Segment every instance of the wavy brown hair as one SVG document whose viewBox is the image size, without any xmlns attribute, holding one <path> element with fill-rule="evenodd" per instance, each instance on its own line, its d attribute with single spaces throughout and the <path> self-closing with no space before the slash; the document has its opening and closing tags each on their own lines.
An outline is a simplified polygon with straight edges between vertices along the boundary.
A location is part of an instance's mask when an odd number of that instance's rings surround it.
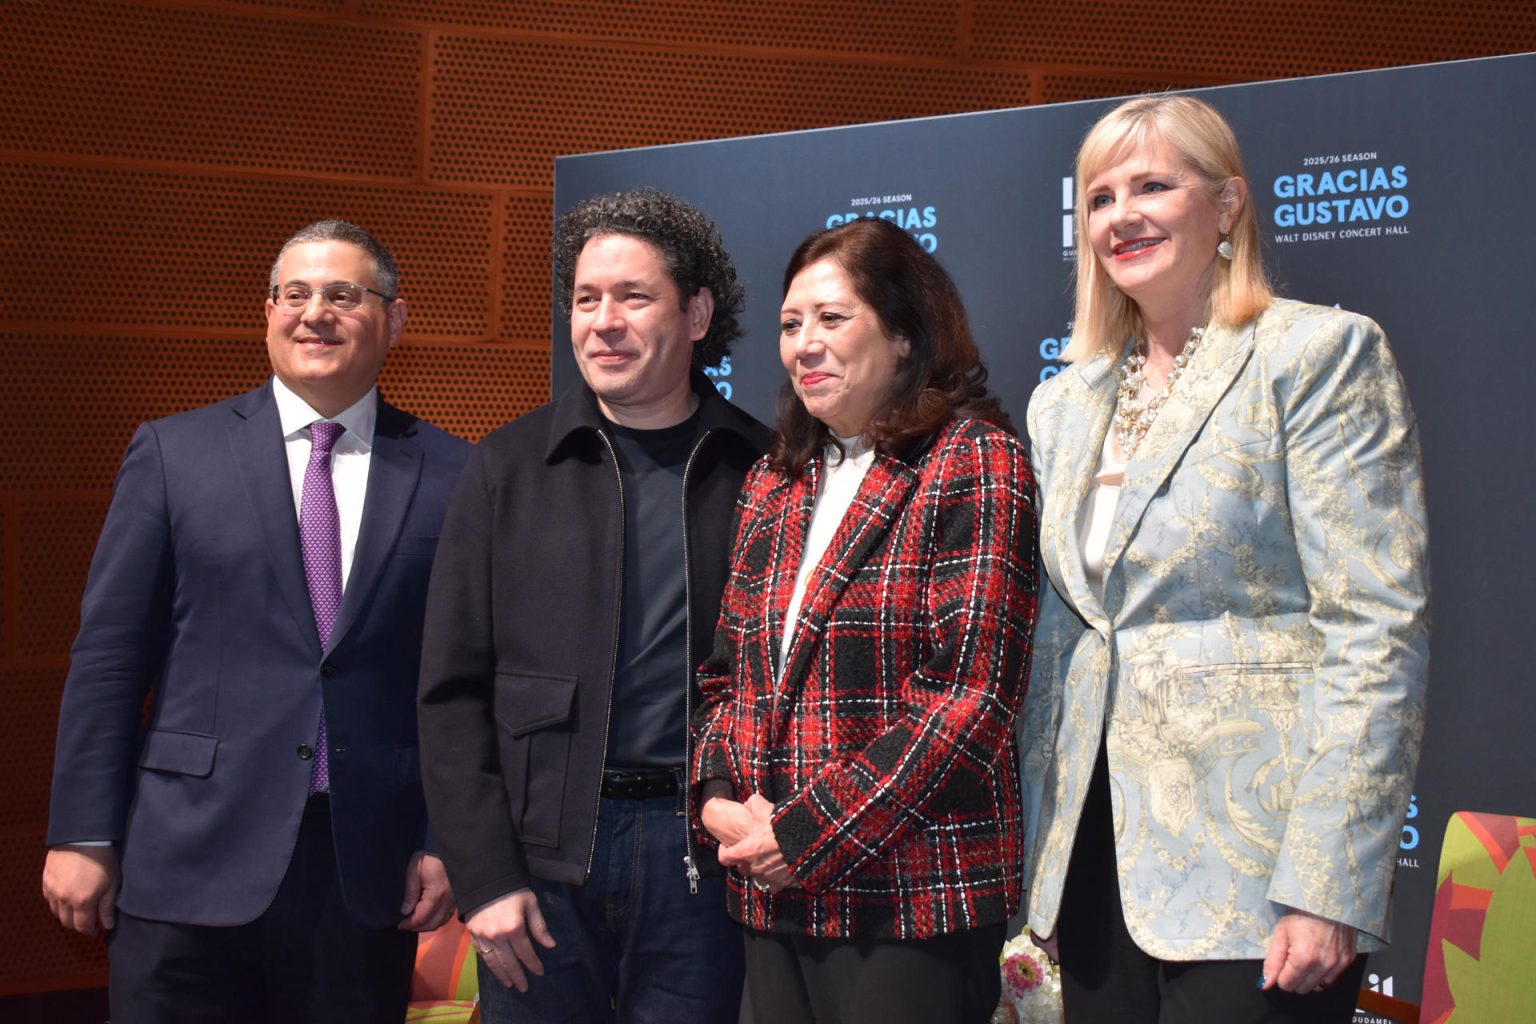
<svg viewBox="0 0 1536 1024">
<path fill-rule="evenodd" d="M 865 218 L 812 234 L 791 255 L 783 280 L 785 295 L 797 274 L 813 264 L 830 259 L 848 275 L 860 300 L 873 310 L 886 336 L 907 341 L 910 351 L 897 365 L 894 380 L 860 439 L 881 454 L 901 458 L 954 417 L 977 417 L 1016 435 L 1012 422 L 985 385 L 987 373 L 975 344 L 959 292 L 947 272 L 910 234 L 886 220 Z M 827 445 L 838 443 L 827 427 L 809 414 L 790 381 L 786 379 L 777 401 L 777 434 L 771 455 L 774 466 L 794 478 L 803 473 L 807 463 Z"/>
</svg>

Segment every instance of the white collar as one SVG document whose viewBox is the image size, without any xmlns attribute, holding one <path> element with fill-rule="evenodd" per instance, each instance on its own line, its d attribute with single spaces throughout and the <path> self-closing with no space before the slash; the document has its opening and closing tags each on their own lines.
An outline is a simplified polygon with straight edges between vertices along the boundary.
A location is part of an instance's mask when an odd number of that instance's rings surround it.
<svg viewBox="0 0 1536 1024">
<path fill-rule="evenodd" d="M 289 440 L 306 430 L 317 420 L 328 419 L 341 424 L 349 434 L 353 435 L 365 450 L 372 450 L 377 414 L 377 387 L 370 388 L 361 399 L 333 418 L 321 416 L 303 399 L 286 386 L 282 380 L 274 376 L 272 380 L 274 399 L 276 403 L 284 439 Z"/>
</svg>

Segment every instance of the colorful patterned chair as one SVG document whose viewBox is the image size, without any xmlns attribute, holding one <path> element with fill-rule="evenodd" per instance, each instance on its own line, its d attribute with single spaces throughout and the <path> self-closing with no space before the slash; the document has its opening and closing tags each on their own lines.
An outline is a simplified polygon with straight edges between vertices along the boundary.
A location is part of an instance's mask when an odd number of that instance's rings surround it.
<svg viewBox="0 0 1536 1024">
<path fill-rule="evenodd" d="M 1423 997 L 1418 1019 L 1423 1024 L 1479 1024 L 1485 1022 L 1536 1021 L 1536 838 L 1536 818 L 1462 811 L 1455 814 L 1448 823 L 1442 848 L 1424 972 Z"/>
<path fill-rule="evenodd" d="M 408 1024 L 479 1024 L 477 966 L 469 935 L 458 918 L 454 917 L 439 929 L 422 935 L 419 941 L 410 1002 L 405 1019 Z"/>
<path fill-rule="evenodd" d="M 1451 816 L 1443 838 L 1424 965 L 1422 1007 L 1367 988 L 1359 991 L 1357 1008 L 1398 1024 L 1507 1024 L 1536 1022 L 1536 818 L 1462 811 Z M 994 1021 L 1017 1019 L 1006 999 Z"/>
</svg>

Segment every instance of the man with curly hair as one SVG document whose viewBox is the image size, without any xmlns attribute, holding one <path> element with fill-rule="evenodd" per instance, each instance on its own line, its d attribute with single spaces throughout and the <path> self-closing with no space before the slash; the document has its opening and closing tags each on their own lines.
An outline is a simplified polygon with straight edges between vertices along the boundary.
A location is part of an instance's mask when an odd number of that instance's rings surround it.
<svg viewBox="0 0 1536 1024">
<path fill-rule="evenodd" d="M 555 401 L 487 435 L 474 449 L 445 522 L 429 595 L 420 698 L 424 777 L 437 841 L 480 961 L 481 1009 L 485 1023 L 577 1021 L 736 1022 L 740 1004 L 743 938 L 724 912 L 723 883 L 708 851 L 693 846 L 686 768 L 692 752 L 687 720 L 698 698 L 693 669 L 710 650 L 725 578 L 733 507 L 745 474 L 768 444 L 768 429 L 721 398 L 701 370 L 719 364 L 738 335 L 743 293 L 714 225 L 693 207 L 653 188 L 584 200 L 559 219 L 553 246 L 555 271 L 582 383 Z"/>
</svg>

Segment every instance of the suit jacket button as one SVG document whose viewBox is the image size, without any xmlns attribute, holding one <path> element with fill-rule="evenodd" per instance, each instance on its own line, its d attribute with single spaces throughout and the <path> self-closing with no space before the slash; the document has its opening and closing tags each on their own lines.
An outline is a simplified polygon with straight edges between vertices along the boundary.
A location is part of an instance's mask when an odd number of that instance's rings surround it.
<svg viewBox="0 0 1536 1024">
<path fill-rule="evenodd" d="M 322 664 L 320 668 L 321 674 L 329 676 L 336 672 L 336 668 L 333 663 L 327 661 Z"/>
<path fill-rule="evenodd" d="M 308 743 L 300 743 L 297 748 L 297 754 L 300 759 L 307 760 L 311 759 L 313 755 L 313 749 Z"/>
</svg>

